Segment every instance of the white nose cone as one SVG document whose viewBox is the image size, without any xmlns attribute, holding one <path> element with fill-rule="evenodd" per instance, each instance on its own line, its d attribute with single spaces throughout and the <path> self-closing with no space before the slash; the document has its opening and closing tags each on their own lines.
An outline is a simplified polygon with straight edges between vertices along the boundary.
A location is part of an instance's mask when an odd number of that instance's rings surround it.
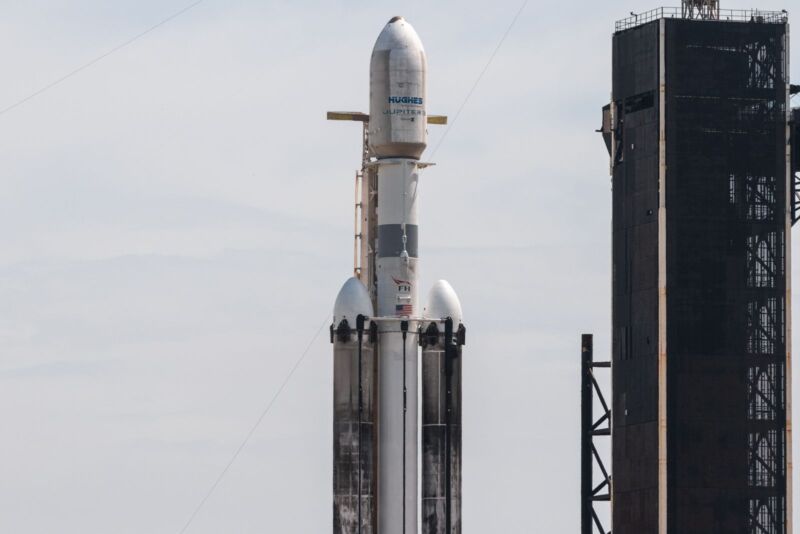
<svg viewBox="0 0 800 534">
<path fill-rule="evenodd" d="M 355 327 L 358 315 L 363 315 L 367 317 L 373 316 L 373 309 L 370 297 L 368 291 L 361 281 L 354 277 L 352 277 L 344 284 L 337 297 L 335 302 L 333 316 L 333 324 L 337 325 L 346 318 L 351 328 Z"/>
<path fill-rule="evenodd" d="M 426 85 L 427 63 L 425 53 L 420 39 L 412 26 L 401 17 L 393 17 L 379 35 L 373 50 L 370 67 L 370 106 L 369 139 L 370 148 L 377 158 L 406 158 L 419 159 L 425 149 L 427 141 Z"/>
<path fill-rule="evenodd" d="M 431 320 L 442 320 L 451 317 L 455 326 L 463 322 L 462 308 L 459 299 L 451 285 L 446 280 L 440 280 L 435 283 L 430 292 L 428 297 L 428 301 L 424 311 L 424 318 Z"/>
</svg>

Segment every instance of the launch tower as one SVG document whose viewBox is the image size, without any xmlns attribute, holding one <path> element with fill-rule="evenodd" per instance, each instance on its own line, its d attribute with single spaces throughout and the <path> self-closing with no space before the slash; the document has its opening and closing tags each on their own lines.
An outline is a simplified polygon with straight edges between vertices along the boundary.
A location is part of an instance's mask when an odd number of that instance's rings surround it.
<svg viewBox="0 0 800 534">
<path fill-rule="evenodd" d="M 681 8 L 661 8 L 618 21 L 613 39 L 613 101 L 604 108 L 603 134 L 610 153 L 613 189 L 612 420 L 612 476 L 611 493 L 613 534 L 791 534 L 790 328 L 790 232 L 797 206 L 792 154 L 788 25 L 786 12 L 720 10 L 716 0 L 686 0 Z M 597 532 L 585 519 L 582 533 Z"/>
</svg>

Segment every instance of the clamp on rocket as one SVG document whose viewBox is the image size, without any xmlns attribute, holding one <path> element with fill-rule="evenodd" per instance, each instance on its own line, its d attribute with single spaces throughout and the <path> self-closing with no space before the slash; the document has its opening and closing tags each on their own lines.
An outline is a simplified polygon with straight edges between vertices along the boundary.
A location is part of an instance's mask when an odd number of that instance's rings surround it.
<svg viewBox="0 0 800 534">
<path fill-rule="evenodd" d="M 362 169 L 356 179 L 356 227 L 355 276 L 345 283 L 335 301 L 331 331 L 334 355 L 333 534 L 418 534 L 453 534 L 461 533 L 461 358 L 465 335 L 460 303 L 450 284 L 440 280 L 431 289 L 425 309 L 421 311 L 418 302 L 419 223 L 418 208 L 420 170 L 430 165 L 419 161 L 427 145 L 427 124 L 446 124 L 446 118 L 426 114 L 426 55 L 417 33 L 402 17 L 393 17 L 380 34 L 372 53 L 370 68 L 370 114 L 329 112 L 328 119 L 355 120 L 364 123 L 364 147 Z M 421 470 L 417 465 L 422 452 Z"/>
</svg>

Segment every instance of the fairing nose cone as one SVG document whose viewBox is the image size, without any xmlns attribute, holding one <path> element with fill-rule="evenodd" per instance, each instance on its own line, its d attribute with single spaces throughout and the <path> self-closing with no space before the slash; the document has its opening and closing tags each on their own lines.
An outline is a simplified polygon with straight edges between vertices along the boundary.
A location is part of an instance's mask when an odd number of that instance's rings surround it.
<svg viewBox="0 0 800 534">
<path fill-rule="evenodd" d="M 434 285 L 429 293 L 427 304 L 424 311 L 424 318 L 434 320 L 440 320 L 449 317 L 453 319 L 453 323 L 457 325 L 463 321 L 462 309 L 459 299 L 451 285 L 446 280 L 439 280 Z"/>
<path fill-rule="evenodd" d="M 422 42 L 413 27 L 403 17 L 394 17 L 384 26 L 375 43 L 370 63 L 370 101 L 369 146 L 377 159 L 397 158 L 419 159 L 427 146 L 426 78 L 427 74 L 427 62 Z"/>
<path fill-rule="evenodd" d="M 334 324 L 338 324 L 342 319 L 346 319 L 351 327 L 355 327 L 357 316 L 362 315 L 369 317 L 373 316 L 373 309 L 370 297 L 368 291 L 361 281 L 352 276 L 343 286 L 338 295 L 335 302 L 333 314 Z"/>
<path fill-rule="evenodd" d="M 402 16 L 395 16 L 383 28 L 376 41 L 373 52 L 400 49 L 406 49 L 410 48 L 424 53 L 422 42 L 415 30 Z"/>
</svg>

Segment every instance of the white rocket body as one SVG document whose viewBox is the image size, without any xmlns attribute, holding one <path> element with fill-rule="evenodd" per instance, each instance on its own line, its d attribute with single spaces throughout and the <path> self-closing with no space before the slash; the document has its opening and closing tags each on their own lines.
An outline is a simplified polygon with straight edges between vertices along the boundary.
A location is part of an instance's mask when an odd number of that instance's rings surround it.
<svg viewBox="0 0 800 534">
<path fill-rule="evenodd" d="M 420 159 L 427 145 L 426 81 L 427 67 L 425 52 L 416 31 L 401 17 L 393 17 L 376 40 L 370 64 L 370 108 L 368 130 L 369 150 L 377 177 L 376 211 L 377 233 L 373 244 L 375 264 L 375 318 L 370 318 L 377 326 L 377 511 L 377 532 L 381 534 L 417 534 L 419 530 L 419 382 L 420 328 L 423 313 L 418 294 L 419 229 L 418 212 Z M 364 512 L 335 504 L 334 534 L 375 534 L 370 527 L 355 531 L 336 516 Z M 360 453 L 354 480 L 371 480 L 370 465 L 363 463 L 366 456 Z M 442 478 L 440 464 L 432 468 L 423 466 L 423 476 Z M 334 435 L 335 445 L 349 439 L 343 431 Z M 335 392 L 353 382 L 350 378 L 334 384 Z M 365 442 L 347 450 L 360 450 L 369 445 Z M 340 502 L 369 502 L 345 497 Z M 349 523 L 365 525 L 366 520 L 360 519 Z M 423 524 L 423 533 L 435 532 Z M 447 534 L 460 533 L 460 526 Z"/>
<path fill-rule="evenodd" d="M 417 532 L 417 450 L 418 346 L 416 321 L 408 320 L 405 336 L 400 321 L 384 321 L 379 324 L 379 418 L 378 513 L 380 532 L 390 534 L 413 534 Z M 415 161 L 406 159 L 380 160 L 378 172 L 378 206 L 377 295 L 377 315 L 384 317 L 413 318 L 418 309 L 417 270 L 418 258 L 417 235 L 417 193 L 418 177 Z"/>
<path fill-rule="evenodd" d="M 379 316 L 413 318 L 419 310 L 417 285 L 418 235 L 417 201 L 419 184 L 417 162 L 427 144 L 426 101 L 426 57 L 420 40 L 413 28 L 403 18 L 395 17 L 386 26 L 377 39 L 370 62 L 370 108 L 369 141 L 371 151 L 377 158 L 378 191 L 376 268 L 377 272 L 376 311 Z M 383 534 L 415 534 L 417 530 L 418 418 L 417 414 L 418 382 L 418 343 L 416 322 L 409 321 L 405 339 L 398 322 L 384 322 L 380 324 L 379 368 L 378 511 L 379 532 Z"/>
</svg>

